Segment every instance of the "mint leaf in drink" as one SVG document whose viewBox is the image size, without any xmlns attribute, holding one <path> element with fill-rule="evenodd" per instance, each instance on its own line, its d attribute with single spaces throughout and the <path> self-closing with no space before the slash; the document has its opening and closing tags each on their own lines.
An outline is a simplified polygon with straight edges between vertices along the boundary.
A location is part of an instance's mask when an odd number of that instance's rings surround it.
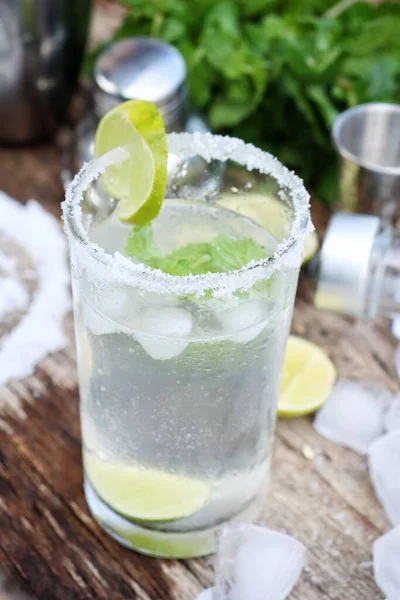
<svg viewBox="0 0 400 600">
<path fill-rule="evenodd" d="M 223 233 L 213 240 L 212 247 L 212 263 L 216 272 L 228 272 L 240 269 L 246 265 L 252 260 L 256 261 L 267 257 L 265 249 L 255 241 L 249 238 L 237 239 L 231 238 Z"/>
<path fill-rule="evenodd" d="M 161 257 L 161 251 L 155 240 L 153 228 L 151 224 L 140 226 L 134 226 L 130 232 L 125 247 L 125 253 L 129 256 L 139 261 L 149 265 L 149 263 Z"/>
<path fill-rule="evenodd" d="M 170 254 L 164 258 L 163 263 L 162 270 L 173 275 L 187 275 L 191 274 L 195 275 L 204 274 L 210 272 L 214 272 L 214 267 L 212 263 L 212 244 L 208 243 L 192 243 L 176 249 Z"/>
<path fill-rule="evenodd" d="M 177 248 L 167 255 L 163 255 L 160 248 L 156 242 L 153 229 L 151 225 L 135 226 L 131 231 L 126 242 L 125 251 L 128 256 L 152 268 L 159 269 L 168 274 L 180 276 L 193 275 L 200 275 L 210 273 L 224 273 L 240 269 L 253 260 L 259 260 L 267 256 L 264 248 L 252 239 L 248 238 L 239 239 L 231 238 L 225 234 L 221 234 L 209 242 L 192 243 Z"/>
</svg>

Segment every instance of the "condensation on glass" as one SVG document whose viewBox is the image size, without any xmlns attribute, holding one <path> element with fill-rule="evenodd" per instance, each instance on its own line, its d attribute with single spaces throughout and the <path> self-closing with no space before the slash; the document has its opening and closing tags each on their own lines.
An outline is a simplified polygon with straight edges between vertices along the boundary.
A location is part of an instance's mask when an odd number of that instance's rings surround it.
<svg viewBox="0 0 400 600">
<path fill-rule="evenodd" d="M 208 134 L 172 134 L 169 138 L 169 180 L 161 214 L 153 224 L 160 242 L 167 248 L 212 238 L 222 231 L 234 237 L 252 237 L 268 250 L 269 257 L 233 272 L 180 277 L 152 270 L 125 257 L 123 238 L 127 233 L 114 215 L 117 205 L 106 193 L 99 176 L 107 165 L 126 159 L 126 151 L 120 148 L 84 167 L 68 191 L 63 210 L 70 247 L 79 378 L 86 497 L 91 512 L 104 529 L 123 544 L 148 554 L 179 557 L 200 556 L 214 551 L 214 532 L 222 523 L 233 520 L 254 520 L 266 502 L 265 491 L 271 455 L 280 375 L 291 318 L 305 235 L 311 230 L 308 196 L 299 180 L 270 155 L 240 141 Z M 165 511 L 158 506 L 158 514 L 139 506 L 144 486 L 156 482 L 156 497 L 165 499 Z M 180 490 L 180 505 L 170 507 L 175 481 Z"/>
</svg>

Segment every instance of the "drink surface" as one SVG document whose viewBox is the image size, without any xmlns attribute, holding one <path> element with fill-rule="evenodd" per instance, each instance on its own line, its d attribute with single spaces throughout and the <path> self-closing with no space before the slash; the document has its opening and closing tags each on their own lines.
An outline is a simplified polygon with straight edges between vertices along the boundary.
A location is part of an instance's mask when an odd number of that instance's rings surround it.
<svg viewBox="0 0 400 600">
<path fill-rule="evenodd" d="M 128 286 L 82 292 L 75 311 L 81 396 L 81 413 L 86 477 L 102 501 L 119 514 L 150 529 L 183 532 L 208 529 L 242 513 L 262 490 L 268 469 L 275 419 L 278 379 L 275 374 L 280 368 L 290 319 L 292 306 L 276 301 L 278 276 L 267 290 L 242 293 L 228 300 L 211 297 L 181 297 L 143 292 Z M 165 254 L 189 243 L 210 242 L 221 233 L 235 239 L 250 238 L 260 244 L 270 256 L 278 245 L 272 235 L 249 219 L 227 210 L 200 203 L 167 200 L 153 226 L 158 245 Z M 89 237 L 108 253 L 123 252 L 130 229 L 112 215 L 92 227 Z M 181 489 L 179 503 L 173 490 Z"/>
</svg>

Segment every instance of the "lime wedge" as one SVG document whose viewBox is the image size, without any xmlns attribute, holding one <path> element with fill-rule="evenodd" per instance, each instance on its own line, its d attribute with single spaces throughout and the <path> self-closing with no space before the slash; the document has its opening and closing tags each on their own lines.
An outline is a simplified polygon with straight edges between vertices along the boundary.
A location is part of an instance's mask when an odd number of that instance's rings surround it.
<svg viewBox="0 0 400 600">
<path fill-rule="evenodd" d="M 123 545 L 128 545 L 134 549 L 144 554 L 168 558 L 176 558 L 180 559 L 198 557 L 216 553 L 215 533 L 212 531 L 203 531 L 184 533 L 166 533 L 156 530 L 146 530 L 130 523 L 128 528 L 113 526 L 111 531 Z"/>
<path fill-rule="evenodd" d="M 278 415 L 282 417 L 290 417 L 299 416 L 314 412 L 321 407 L 331 393 L 336 377 L 336 369 L 332 362 L 324 351 L 316 345 L 304 339 L 294 336 L 290 336 L 287 345 L 281 381 L 278 405 Z"/>
<path fill-rule="evenodd" d="M 108 112 L 101 120 L 97 129 L 95 139 L 95 156 L 100 156 L 114 148 L 124 145 L 129 151 L 131 157 L 120 164 L 109 166 L 104 173 L 103 178 L 107 190 L 115 199 L 119 200 L 118 215 L 120 220 L 129 223 L 144 224 L 155 218 L 159 213 L 164 196 L 167 176 L 167 139 L 162 119 L 157 109 L 152 103 L 136 100 L 131 100 L 117 106 Z"/>
<path fill-rule="evenodd" d="M 270 194 L 258 192 L 248 192 L 236 193 L 224 192 L 217 201 L 218 205 L 248 217 L 266 229 L 278 240 L 286 238 L 289 234 L 289 223 L 285 205 Z M 307 263 L 316 253 L 319 247 L 319 240 L 316 231 L 311 231 L 305 239 L 302 264 Z"/>
<path fill-rule="evenodd" d="M 316 231 L 311 231 L 305 239 L 304 244 L 304 251 L 302 263 L 303 265 L 310 261 L 314 256 L 318 250 L 319 246 L 319 240 Z"/>
<path fill-rule="evenodd" d="M 208 501 L 210 490 L 209 486 L 205 482 L 181 475 L 177 475 L 154 469 L 142 468 L 137 466 L 114 462 L 104 461 L 85 451 L 84 456 L 84 468 L 90 481 L 101 498 L 112 508 L 117 512 L 129 518 L 150 521 L 164 521 L 186 517 L 200 510 Z"/>
</svg>

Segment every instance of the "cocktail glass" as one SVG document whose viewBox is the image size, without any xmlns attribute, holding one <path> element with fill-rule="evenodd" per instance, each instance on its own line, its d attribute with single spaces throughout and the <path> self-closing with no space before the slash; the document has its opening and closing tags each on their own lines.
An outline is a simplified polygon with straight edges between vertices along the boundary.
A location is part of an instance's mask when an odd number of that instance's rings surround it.
<svg viewBox="0 0 400 600">
<path fill-rule="evenodd" d="M 85 494 L 91 513 L 104 529 L 123 544 L 147 554 L 171 557 L 192 557 L 214 551 L 214 533 L 226 521 L 253 521 L 264 504 L 275 422 L 280 375 L 291 318 L 304 240 L 311 227 L 308 196 L 300 180 L 270 155 L 240 140 L 208 134 L 172 134 L 169 138 L 169 179 L 162 211 L 153 224 L 158 243 L 166 251 L 192 242 L 211 241 L 222 232 L 230 238 L 250 238 L 262 245 L 269 257 L 231 272 L 184 276 L 172 276 L 134 261 L 122 253 L 130 228 L 118 222 L 116 202 L 107 195 L 100 176 L 107 166 L 126 160 L 127 150 L 119 148 L 85 166 L 70 185 L 63 208 L 70 249 L 80 394 Z"/>
</svg>

